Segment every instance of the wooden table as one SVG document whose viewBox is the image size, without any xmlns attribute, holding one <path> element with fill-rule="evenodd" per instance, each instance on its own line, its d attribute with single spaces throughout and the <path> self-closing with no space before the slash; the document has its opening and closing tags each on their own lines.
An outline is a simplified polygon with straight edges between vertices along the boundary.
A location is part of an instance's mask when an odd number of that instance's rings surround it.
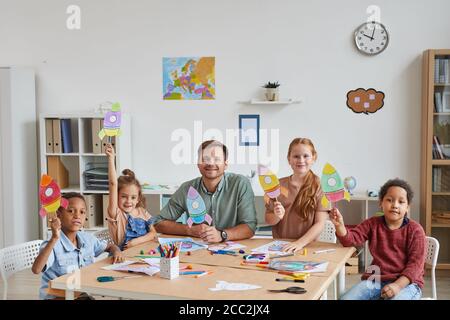
<svg viewBox="0 0 450 320">
<path fill-rule="evenodd" d="M 242 256 L 212 255 L 206 250 L 193 251 L 189 257 L 185 252 L 180 254 L 180 267 L 187 264 L 192 264 L 194 269 L 209 270 L 214 272 L 201 278 L 183 275 L 173 280 L 161 279 L 158 274 L 151 277 L 145 275 L 141 277 L 101 283 L 95 279 L 101 275 L 124 276 L 124 272 L 104 270 L 100 268 L 109 264 L 109 259 L 100 261 L 81 269 L 73 274 L 68 274 L 51 281 L 51 288 L 64 290 L 66 299 L 70 300 L 74 298 L 74 291 L 80 291 L 98 295 L 137 299 L 186 299 L 245 300 L 275 300 L 279 299 L 308 300 L 319 299 L 335 279 L 337 280 L 338 294 L 343 294 L 345 286 L 345 263 L 355 251 L 354 247 L 345 248 L 340 245 L 327 243 L 315 242 L 307 247 L 307 256 L 299 255 L 283 258 L 285 260 L 329 261 L 327 272 L 323 273 L 314 273 L 303 283 L 278 282 L 274 279 L 283 276 L 274 271 L 261 269 L 253 266 L 241 266 Z M 239 282 L 261 286 L 260 289 L 241 291 L 211 291 L 207 288 L 214 288 L 218 280 L 236 283 Z M 282 289 L 294 285 L 299 285 L 307 290 L 306 294 L 272 293 L 266 290 L 271 289 Z M 157 243 L 149 242 L 125 251 L 125 255 L 130 256 L 138 255 L 142 249 L 146 252 L 157 247 Z M 273 241 L 272 239 L 252 239 L 238 242 L 246 246 L 245 251 L 249 254 L 251 249 Z M 318 254 L 313 254 L 314 251 L 329 248 L 337 249 L 333 252 Z"/>
</svg>

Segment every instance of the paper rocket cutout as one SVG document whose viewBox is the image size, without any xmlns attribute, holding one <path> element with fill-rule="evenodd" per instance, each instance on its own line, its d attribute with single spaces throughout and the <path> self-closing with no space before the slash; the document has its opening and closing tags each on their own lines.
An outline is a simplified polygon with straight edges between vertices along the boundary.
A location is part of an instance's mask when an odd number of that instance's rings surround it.
<svg viewBox="0 0 450 320">
<path fill-rule="evenodd" d="M 270 169 L 263 165 L 258 165 L 258 169 L 259 181 L 263 189 L 267 196 L 273 199 L 275 199 L 280 195 L 281 191 L 280 185 L 279 181 L 277 177 Z"/>
<path fill-rule="evenodd" d="M 339 174 L 333 166 L 328 163 L 326 163 L 323 169 L 322 174 L 321 181 L 321 185 L 324 195 L 321 200 L 321 203 L 324 208 L 328 208 L 330 201 L 333 205 L 333 203 L 337 202 L 343 199 L 350 201 L 350 196 L 349 192 L 345 190 L 343 182 Z"/>
<path fill-rule="evenodd" d="M 44 174 L 41 179 L 39 190 L 39 196 L 42 207 L 39 212 L 39 214 L 43 219 L 47 214 L 54 213 L 58 210 L 60 206 L 67 208 L 68 204 L 67 199 L 61 197 L 61 193 L 60 189 L 58 185 L 52 178 L 52 177 Z"/>
<path fill-rule="evenodd" d="M 211 216 L 207 213 L 206 206 L 202 198 L 196 189 L 190 186 L 187 196 L 187 205 L 189 217 L 186 222 L 190 228 L 194 223 L 199 224 L 205 221 L 210 225 L 211 225 L 212 220 Z"/>
<path fill-rule="evenodd" d="M 121 112 L 120 110 L 121 108 L 119 103 L 114 103 L 112 106 L 112 110 L 106 113 L 105 117 L 104 118 L 103 127 L 98 134 L 98 135 L 101 140 L 106 136 L 111 137 L 116 136 L 120 136 L 121 132 L 120 125 L 121 127 Z"/>
<path fill-rule="evenodd" d="M 261 286 L 251 284 L 243 283 L 233 283 L 225 281 L 218 280 L 215 287 L 213 288 L 209 288 L 210 291 L 219 291 L 223 290 L 232 291 L 239 291 L 257 289 L 261 288 Z"/>
</svg>

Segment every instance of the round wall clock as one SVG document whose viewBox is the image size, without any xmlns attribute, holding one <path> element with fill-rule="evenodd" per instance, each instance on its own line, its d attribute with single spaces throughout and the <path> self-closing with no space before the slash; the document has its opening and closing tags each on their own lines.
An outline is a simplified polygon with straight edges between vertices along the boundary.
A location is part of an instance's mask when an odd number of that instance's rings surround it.
<svg viewBox="0 0 450 320">
<path fill-rule="evenodd" d="M 357 49 L 361 52 L 368 55 L 375 55 L 383 52 L 386 48 L 389 42 L 389 36 L 387 31 L 384 25 L 378 22 L 373 21 L 361 24 L 355 31 L 354 36 Z"/>
</svg>

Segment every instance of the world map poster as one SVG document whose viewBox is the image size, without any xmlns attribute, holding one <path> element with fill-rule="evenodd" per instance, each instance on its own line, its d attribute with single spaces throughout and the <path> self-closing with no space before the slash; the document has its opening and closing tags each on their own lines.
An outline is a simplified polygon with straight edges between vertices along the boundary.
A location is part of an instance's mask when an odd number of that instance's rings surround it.
<svg viewBox="0 0 450 320">
<path fill-rule="evenodd" d="M 215 57 L 181 57 L 171 58 L 163 57 L 163 96 L 164 100 L 210 100 L 215 99 Z"/>
</svg>

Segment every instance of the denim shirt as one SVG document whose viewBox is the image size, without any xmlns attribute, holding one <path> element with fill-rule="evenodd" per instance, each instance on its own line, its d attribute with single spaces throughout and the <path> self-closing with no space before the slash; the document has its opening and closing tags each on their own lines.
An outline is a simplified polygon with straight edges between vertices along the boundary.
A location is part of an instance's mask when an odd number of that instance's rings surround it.
<svg viewBox="0 0 450 320">
<path fill-rule="evenodd" d="M 41 283 L 40 294 L 39 293 L 40 299 L 52 299 L 56 297 L 48 294 L 47 293 L 48 283 L 49 281 L 66 274 L 71 273 L 80 268 L 88 265 L 94 263 L 94 258 L 104 252 L 107 246 L 107 242 L 103 240 L 99 240 L 91 234 L 81 231 L 76 234 L 79 248 L 76 248 L 63 232 L 60 233 L 60 237 L 56 243 L 44 267 Z M 39 251 L 41 251 L 45 248 L 49 241 L 44 241 Z"/>
<path fill-rule="evenodd" d="M 137 238 L 145 235 L 149 232 L 150 228 L 154 221 L 154 218 L 148 219 L 150 220 L 145 220 L 141 218 L 138 218 L 132 217 L 129 213 L 128 216 L 125 236 L 124 240 L 120 247 L 121 250 L 123 250 L 124 245 L 129 241 L 135 238 Z"/>
</svg>

